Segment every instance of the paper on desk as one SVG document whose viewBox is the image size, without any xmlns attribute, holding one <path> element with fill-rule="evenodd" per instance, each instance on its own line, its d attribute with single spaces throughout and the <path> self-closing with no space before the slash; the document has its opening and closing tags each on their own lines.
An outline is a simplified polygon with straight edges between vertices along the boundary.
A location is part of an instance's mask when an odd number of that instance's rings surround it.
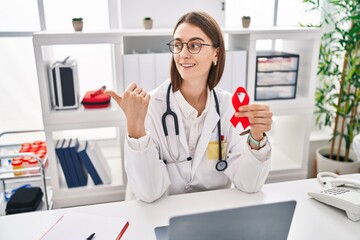
<svg viewBox="0 0 360 240">
<path fill-rule="evenodd" d="M 98 240 L 107 239 L 111 240 L 120 239 L 126 230 L 129 224 L 127 219 L 116 217 L 104 216 L 87 214 L 72 212 L 68 212 L 63 215 L 40 239 L 43 240 L 57 240 L 61 239 L 74 240 L 85 239 L 95 232 L 94 240 Z"/>
</svg>

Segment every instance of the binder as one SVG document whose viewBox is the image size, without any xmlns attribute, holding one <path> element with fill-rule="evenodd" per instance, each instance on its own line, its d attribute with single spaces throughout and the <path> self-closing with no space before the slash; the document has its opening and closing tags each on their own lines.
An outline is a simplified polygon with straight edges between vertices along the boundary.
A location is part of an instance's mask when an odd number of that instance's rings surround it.
<svg viewBox="0 0 360 240">
<path fill-rule="evenodd" d="M 103 183 L 100 177 L 91 160 L 88 154 L 87 153 L 88 145 L 88 141 L 84 141 L 86 142 L 80 142 L 79 146 L 77 150 L 77 151 L 79 158 L 85 167 L 87 171 L 92 179 L 95 185 L 103 184 Z"/>
<path fill-rule="evenodd" d="M 247 63 L 247 52 L 243 50 L 235 50 L 237 51 L 232 51 L 232 87 L 231 92 L 233 92 L 238 86 L 242 86 L 246 88 L 246 83 Z"/>
<path fill-rule="evenodd" d="M 139 69 L 139 84 L 144 90 L 148 92 L 155 88 L 155 59 L 154 54 L 139 54 L 139 65 L 138 63 Z"/>
<path fill-rule="evenodd" d="M 226 52 L 226 59 L 224 71 L 220 82 L 219 83 L 219 87 L 230 92 L 234 92 L 237 87 L 241 86 L 246 88 L 246 79 L 247 59 L 247 55 L 246 51 L 242 50 L 230 50 Z"/>
<path fill-rule="evenodd" d="M 158 53 L 153 55 L 155 55 L 155 85 L 157 86 L 164 82 L 166 79 L 170 78 L 170 69 L 172 57 L 172 54 L 170 53 Z"/>
<path fill-rule="evenodd" d="M 84 166 L 79 158 L 77 151 L 77 149 L 79 146 L 79 142 L 77 138 L 73 138 L 75 139 L 71 139 L 69 147 L 69 149 L 71 157 L 79 182 L 79 186 L 86 186 L 87 184 L 87 173 Z"/>
<path fill-rule="evenodd" d="M 231 51 L 227 51 L 226 54 L 226 59 L 223 73 L 220 81 L 218 85 L 221 88 L 230 92 L 232 92 L 232 70 L 231 72 L 232 66 L 232 56 Z"/>
<path fill-rule="evenodd" d="M 89 141 L 88 144 L 86 152 L 97 172 L 103 184 L 110 184 L 111 182 L 111 173 L 110 168 L 98 145 L 95 141 Z"/>
<path fill-rule="evenodd" d="M 63 151 L 64 157 L 68 167 L 68 170 L 70 174 L 72 180 L 74 184 L 74 187 L 76 187 L 80 186 L 79 180 L 76 173 L 75 167 L 72 160 L 69 148 L 70 143 L 71 139 L 65 139 L 63 145 L 62 149 Z"/>
<path fill-rule="evenodd" d="M 139 84 L 139 68 L 138 64 L 139 64 L 138 58 L 138 54 L 125 54 L 127 55 L 123 55 L 123 60 L 124 88 L 126 89 L 130 83 L 134 82 L 138 84 Z"/>
<path fill-rule="evenodd" d="M 141 86 L 145 91 L 150 91 L 170 77 L 170 69 L 171 59 L 172 53 L 147 53 L 145 54 L 127 54 L 123 56 L 124 82 L 126 88 L 130 83 L 134 82 Z"/>
<path fill-rule="evenodd" d="M 58 139 L 55 147 L 55 151 L 61 166 L 63 174 L 64 174 L 65 180 L 68 187 L 69 188 L 75 187 L 71 177 L 66 160 L 64 156 L 63 150 L 62 146 L 63 148 L 64 139 Z"/>
</svg>

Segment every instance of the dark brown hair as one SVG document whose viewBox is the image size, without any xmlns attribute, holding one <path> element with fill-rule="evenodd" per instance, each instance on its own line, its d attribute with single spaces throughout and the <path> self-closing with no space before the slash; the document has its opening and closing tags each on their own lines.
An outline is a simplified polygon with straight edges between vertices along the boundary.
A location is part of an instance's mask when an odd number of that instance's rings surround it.
<svg viewBox="0 0 360 240">
<path fill-rule="evenodd" d="M 208 14 L 204 12 L 189 12 L 181 17 L 178 21 L 174 29 L 173 34 L 174 34 L 180 24 L 184 23 L 188 23 L 198 27 L 209 37 L 212 42 L 212 45 L 216 48 L 218 48 L 218 59 L 216 67 L 212 65 L 210 69 L 207 81 L 207 84 L 210 90 L 211 90 L 217 85 L 221 78 L 224 69 L 225 61 L 225 49 L 224 42 L 221 29 L 216 21 L 213 17 Z M 174 91 L 178 90 L 183 80 L 177 68 L 173 57 L 172 59 L 170 73 L 171 82 L 173 90 Z"/>
</svg>

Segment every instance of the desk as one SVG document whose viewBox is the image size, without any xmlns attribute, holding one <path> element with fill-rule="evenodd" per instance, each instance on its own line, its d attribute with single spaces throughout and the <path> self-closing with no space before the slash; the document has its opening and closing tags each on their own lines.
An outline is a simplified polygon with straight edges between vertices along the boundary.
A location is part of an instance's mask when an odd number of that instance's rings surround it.
<svg viewBox="0 0 360 240">
<path fill-rule="evenodd" d="M 315 191 L 321 189 L 316 179 L 307 179 L 305 180 L 266 184 L 259 193 L 251 194 L 247 194 L 234 189 L 219 190 L 187 194 L 169 196 L 150 204 L 145 203 L 137 200 L 102 204 L 70 208 L 36 212 L 5 216 L 0 217 L 0 239 L 38 239 L 64 212 L 71 211 L 103 215 L 123 217 L 129 219 L 130 224 L 122 239 L 131 240 L 155 240 L 154 227 L 168 224 L 168 220 L 171 216 L 239 207 L 257 204 L 291 200 L 296 200 L 297 204 L 289 235 L 289 239 L 293 240 L 316 239 L 347 239 L 345 240 L 359 239 L 360 233 L 360 222 L 353 222 L 348 219 L 344 211 L 325 205 L 310 198 L 307 194 L 308 191 Z"/>
</svg>

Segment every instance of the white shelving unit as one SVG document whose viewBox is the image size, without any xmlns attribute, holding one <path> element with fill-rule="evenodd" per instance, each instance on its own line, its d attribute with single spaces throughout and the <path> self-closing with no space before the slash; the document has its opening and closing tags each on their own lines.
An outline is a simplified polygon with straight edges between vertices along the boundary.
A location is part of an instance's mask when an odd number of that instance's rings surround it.
<svg viewBox="0 0 360 240">
<path fill-rule="evenodd" d="M 122 77 L 122 65 L 118 63 L 121 62 L 122 44 L 122 37 L 120 32 L 108 32 L 84 33 L 56 33 L 42 32 L 33 34 L 33 41 L 41 99 L 44 127 L 46 138 L 48 145 L 49 169 L 53 190 L 53 203 L 54 208 L 82 205 L 122 200 L 125 198 L 126 177 L 124 173 L 122 161 L 124 158 L 121 148 L 124 141 L 125 118 L 116 104 L 112 104 L 109 108 L 101 109 L 85 109 L 81 107 L 75 110 L 65 110 L 57 111 L 52 109 L 48 78 L 48 66 L 59 59 L 54 59 L 53 52 L 57 46 L 70 45 L 81 45 L 88 44 L 92 46 L 100 44 L 102 45 L 107 44 L 111 49 L 113 66 L 112 67 L 112 86 L 106 86 L 119 92 L 123 92 Z M 112 173 L 112 184 L 94 186 L 89 176 L 88 185 L 84 187 L 67 188 L 63 174 L 55 153 L 55 144 L 57 139 L 64 138 L 73 138 L 76 137 L 80 140 L 97 140 L 110 166 Z M 98 69 L 90 69 L 96 71 L 102 71 Z M 79 82 L 81 89 L 81 78 Z M 99 82 L 99 86 L 103 83 Z"/>
<path fill-rule="evenodd" d="M 275 41 L 275 50 L 296 54 L 300 54 L 299 70 L 298 75 L 296 99 L 259 101 L 258 102 L 269 104 L 274 114 L 273 130 L 269 133 L 273 149 L 272 160 L 273 158 L 272 168 L 269 176 L 267 182 L 284 181 L 289 180 L 306 178 L 307 174 L 307 160 L 309 149 L 309 143 L 311 126 L 314 107 L 314 96 L 317 68 L 317 62 L 320 44 L 321 30 L 317 28 L 278 28 L 274 27 L 265 29 L 254 29 L 246 31 L 234 29 L 228 29 L 224 31 L 228 36 L 229 42 L 229 47 L 241 48 L 248 51 L 248 57 L 247 90 L 250 96 L 250 99 L 254 99 L 255 90 L 256 60 L 256 52 L 260 43 L 265 40 Z"/>
<path fill-rule="evenodd" d="M 123 55 L 135 53 L 162 53 L 167 49 L 165 44 L 171 39 L 173 29 L 154 29 L 150 30 L 134 29 L 122 29 L 101 32 L 61 33 L 40 32 L 33 35 L 33 40 L 42 106 L 44 126 L 48 147 L 50 174 L 52 182 L 54 207 L 60 207 L 120 200 L 124 199 L 126 179 L 122 163 L 124 158 L 122 150 L 126 123 L 122 111 L 114 104 L 110 108 L 91 110 L 84 109 L 56 111 L 52 110 L 51 105 L 47 74 L 47 67 L 56 60 L 52 54 L 53 48 L 59 45 L 66 45 L 107 44 L 111 46 L 113 79 L 111 88 L 121 93 L 124 89 L 123 68 Z M 265 29 L 223 29 L 229 49 L 241 49 L 247 51 L 247 89 L 251 99 L 254 99 L 256 59 L 256 51 L 261 40 L 267 40 L 276 41 L 275 50 L 299 54 L 300 58 L 296 99 L 263 101 L 269 105 L 274 113 L 274 124 L 270 136 L 273 149 L 273 163 L 268 182 L 280 181 L 305 178 L 307 174 L 307 167 L 308 145 L 314 105 L 314 94 L 318 53 L 321 30 L 313 28 L 269 28 Z M 114 128 L 115 140 L 105 140 L 103 147 L 103 153 L 117 152 L 117 155 L 109 156 L 109 162 L 113 161 L 117 165 L 113 167 L 113 177 L 118 180 L 107 186 L 90 186 L 69 189 L 65 187 L 60 168 L 57 163 L 54 148 L 55 140 L 59 137 L 69 134 L 68 136 L 81 136 L 77 129 L 90 130 L 97 130 L 102 128 Z M 80 87 L 83 82 L 80 75 Z"/>
</svg>

